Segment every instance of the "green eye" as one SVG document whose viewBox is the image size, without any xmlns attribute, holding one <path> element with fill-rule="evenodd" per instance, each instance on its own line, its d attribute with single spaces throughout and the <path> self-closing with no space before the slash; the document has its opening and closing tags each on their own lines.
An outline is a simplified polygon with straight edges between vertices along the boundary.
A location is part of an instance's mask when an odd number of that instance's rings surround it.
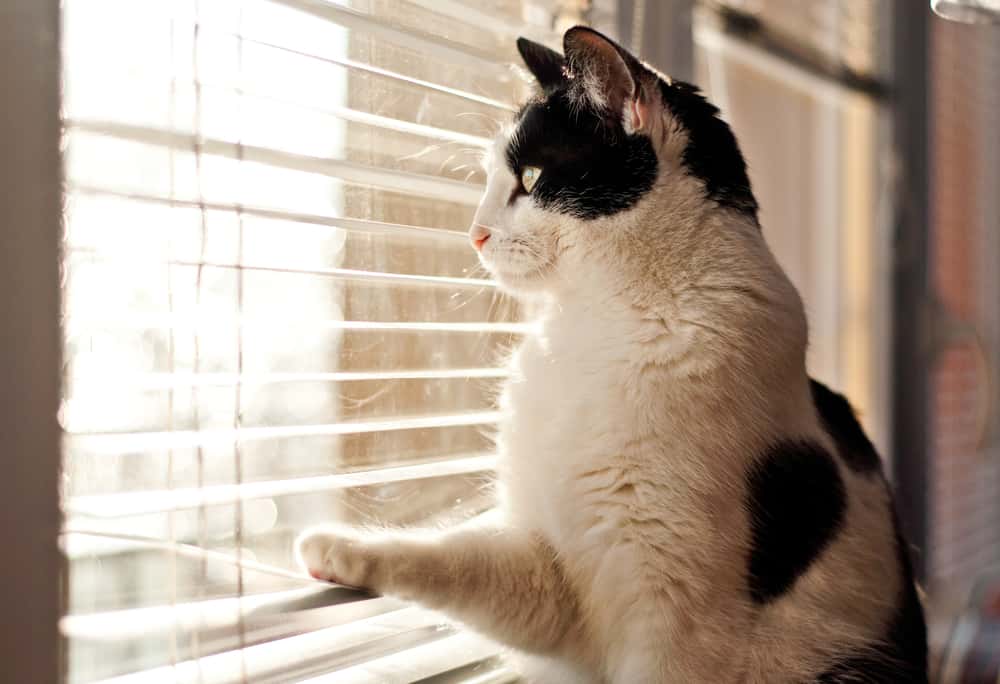
<svg viewBox="0 0 1000 684">
<path fill-rule="evenodd" d="M 531 192 L 541 174 L 541 170 L 539 167 L 527 166 L 521 170 L 521 183 L 524 189 L 527 193 Z"/>
</svg>

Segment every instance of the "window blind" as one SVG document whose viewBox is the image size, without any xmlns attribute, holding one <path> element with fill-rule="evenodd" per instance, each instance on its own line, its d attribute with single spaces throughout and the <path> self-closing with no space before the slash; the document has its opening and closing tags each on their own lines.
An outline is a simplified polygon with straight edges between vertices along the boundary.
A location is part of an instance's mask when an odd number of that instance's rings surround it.
<svg viewBox="0 0 1000 684">
<path fill-rule="evenodd" d="M 803 54 L 791 48 L 784 53 L 786 57 L 800 58 L 805 57 L 814 62 L 828 61 L 837 64 L 842 69 L 851 69 L 859 79 L 876 79 L 883 75 L 878 52 L 883 8 L 877 0 L 832 0 L 820 3 L 805 3 L 794 0 L 707 0 L 704 4 L 715 9 L 732 10 L 742 15 L 742 34 L 761 32 L 782 40 L 801 43 Z M 713 39 L 703 31 L 702 41 Z M 856 79 L 852 85 L 860 86 Z"/>
<path fill-rule="evenodd" d="M 510 682 L 498 659 L 499 647 L 416 607 L 313 581 L 294 568 L 291 543 L 299 530 L 322 521 L 442 524 L 479 514 L 491 506 L 493 388 L 504 375 L 502 354 L 525 330 L 519 313 L 478 267 L 464 235 L 485 181 L 477 159 L 524 92 L 525 80 L 512 68 L 514 35 L 553 42 L 546 3 L 505 0 L 65 0 L 63 7 L 65 226 L 63 261 L 65 361 L 62 405 L 67 615 L 62 619 L 68 682 Z"/>
</svg>

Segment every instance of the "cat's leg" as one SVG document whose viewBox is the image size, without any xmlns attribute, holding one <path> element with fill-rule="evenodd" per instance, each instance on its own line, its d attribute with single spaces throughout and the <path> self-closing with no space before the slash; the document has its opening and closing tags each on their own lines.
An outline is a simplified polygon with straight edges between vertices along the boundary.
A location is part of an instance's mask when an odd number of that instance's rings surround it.
<svg viewBox="0 0 1000 684">
<path fill-rule="evenodd" d="M 296 543 L 299 561 L 313 576 L 414 601 L 443 612 L 495 639 L 519 649 L 536 653 L 577 656 L 586 652 L 577 597 L 561 571 L 553 549 L 537 535 L 512 529 L 494 528 L 460 528 L 447 532 L 368 532 L 341 527 L 321 527 L 305 532 Z"/>
</svg>

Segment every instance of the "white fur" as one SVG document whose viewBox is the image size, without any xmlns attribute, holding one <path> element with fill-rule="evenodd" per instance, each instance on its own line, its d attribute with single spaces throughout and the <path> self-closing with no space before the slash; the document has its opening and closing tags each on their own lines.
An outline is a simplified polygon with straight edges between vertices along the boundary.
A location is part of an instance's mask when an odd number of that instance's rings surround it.
<svg viewBox="0 0 1000 684">
<path fill-rule="evenodd" d="M 526 338 L 511 359 L 512 376 L 501 398 L 505 418 L 499 430 L 501 527 L 425 534 L 389 532 L 374 536 L 330 528 L 311 532 L 301 539 L 298 552 L 314 574 L 418 600 L 532 655 L 525 661 L 547 669 L 533 681 L 656 682 L 795 682 L 808 680 L 830 665 L 833 655 L 881 633 L 900 581 L 884 568 L 892 559 L 893 539 L 884 485 L 841 468 L 849 496 L 843 531 L 786 595 L 762 609 L 749 601 L 745 577 L 750 525 L 743 505 L 747 470 L 765 447 L 781 439 L 808 438 L 833 449 L 817 420 L 804 363 L 807 332 L 801 301 L 749 218 L 706 202 L 699 181 L 685 174 L 680 161 L 685 135 L 657 102 L 650 102 L 643 113 L 662 168 L 655 188 L 630 211 L 587 222 L 538 208 L 529 196 L 507 203 L 517 180 L 502 162 L 490 168 L 487 191 L 474 220 L 493 231 L 482 251 L 482 262 L 506 288 L 531 301 L 540 314 L 538 332 Z"/>
</svg>

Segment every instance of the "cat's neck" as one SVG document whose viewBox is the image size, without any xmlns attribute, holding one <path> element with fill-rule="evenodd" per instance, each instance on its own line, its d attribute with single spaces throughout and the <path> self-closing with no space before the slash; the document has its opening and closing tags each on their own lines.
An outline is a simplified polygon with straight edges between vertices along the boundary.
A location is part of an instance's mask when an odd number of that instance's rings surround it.
<svg viewBox="0 0 1000 684">
<path fill-rule="evenodd" d="M 677 253 L 655 252 L 656 246 L 626 239 L 602 252 L 574 256 L 565 266 L 576 271 L 562 280 L 568 284 L 551 293 L 539 310 L 541 348 L 560 358 L 575 358 L 585 367 L 597 369 L 605 361 L 617 362 L 606 366 L 611 373 L 614 367 L 655 367 L 666 370 L 676 380 L 690 377 L 716 375 L 720 383 L 726 380 L 763 388 L 806 383 L 805 354 L 807 335 L 804 311 L 799 296 L 758 235 L 747 232 L 735 237 L 704 232 L 701 243 L 689 240 L 682 248 L 703 251 L 692 261 L 704 265 L 698 269 L 676 265 Z M 680 260 L 691 262 L 689 253 Z"/>
<path fill-rule="evenodd" d="M 686 325 L 701 327 L 705 338 L 715 331 L 734 345 L 749 344 L 749 353 L 761 345 L 752 338 L 763 333 L 774 339 L 773 330 L 783 331 L 781 337 L 773 341 L 781 348 L 772 350 L 786 355 L 804 353 L 807 338 L 805 315 L 799 295 L 765 244 L 756 226 L 715 224 L 678 228 L 664 241 L 661 228 L 638 229 L 607 241 L 602 249 L 566 254 L 562 275 L 543 309 L 545 318 L 554 321 L 572 319 L 589 322 L 596 331 L 606 327 L 608 334 L 615 335 L 615 325 L 654 320 L 671 329 Z"/>
<path fill-rule="evenodd" d="M 783 429 L 802 434 L 810 430 L 812 415 L 802 408 L 809 405 L 809 388 L 805 365 L 805 327 L 797 297 L 772 306 L 752 291 L 695 290 L 665 297 L 643 297 L 640 305 L 634 296 L 599 285 L 597 276 L 579 288 L 548 300 L 541 308 L 537 331 L 518 358 L 521 370 L 536 383 L 531 387 L 570 387 L 569 391 L 579 393 L 579 387 L 608 387 L 608 411 L 613 411 L 613 404 L 628 397 L 665 419 L 661 427 L 670 431 L 675 444 L 691 453 L 725 454 L 732 442 L 705 433 L 704 425 L 722 425 L 719 434 L 743 434 L 744 446 L 761 447 Z M 583 379 L 567 384 L 568 377 Z"/>
</svg>

